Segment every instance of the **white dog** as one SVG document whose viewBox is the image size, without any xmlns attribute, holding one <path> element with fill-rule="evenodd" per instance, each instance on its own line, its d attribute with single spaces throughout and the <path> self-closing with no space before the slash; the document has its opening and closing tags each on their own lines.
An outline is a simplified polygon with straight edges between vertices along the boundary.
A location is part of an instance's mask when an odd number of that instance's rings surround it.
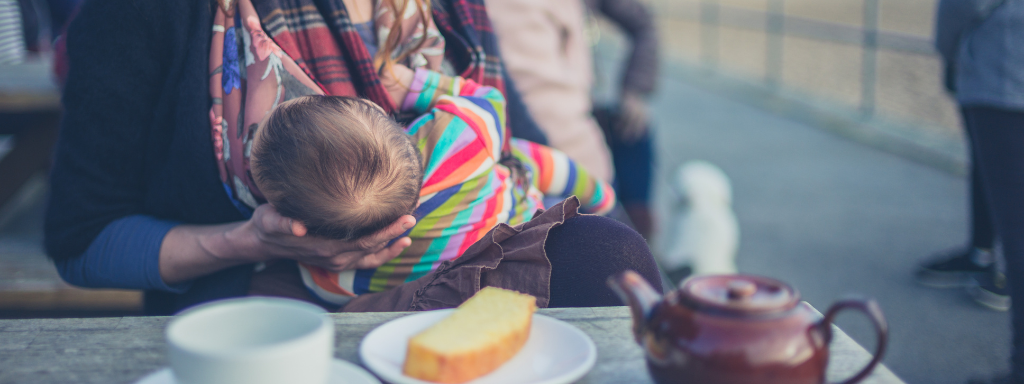
<svg viewBox="0 0 1024 384">
<path fill-rule="evenodd" d="M 673 224 L 664 235 L 668 236 L 666 251 L 662 253 L 662 266 L 670 271 L 688 266 L 692 268 L 693 274 L 727 274 L 736 273 L 735 258 L 739 237 L 739 230 L 736 218 L 731 208 L 731 189 L 729 179 L 719 167 L 704 161 L 689 161 L 676 170 L 674 186 L 679 196 L 679 202 L 675 207 L 672 218 Z"/>
</svg>

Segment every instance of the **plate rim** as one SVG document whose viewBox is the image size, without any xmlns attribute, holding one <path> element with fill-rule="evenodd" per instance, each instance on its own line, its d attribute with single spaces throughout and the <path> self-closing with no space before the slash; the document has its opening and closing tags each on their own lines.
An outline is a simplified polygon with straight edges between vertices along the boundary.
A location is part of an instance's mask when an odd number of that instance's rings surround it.
<svg viewBox="0 0 1024 384">
<path fill-rule="evenodd" d="M 367 340 L 382 328 L 392 323 L 423 316 L 436 316 L 442 313 L 451 313 L 455 308 L 423 311 L 392 319 L 377 326 L 363 337 L 359 347 L 359 356 L 362 363 L 374 374 L 386 382 L 393 383 L 397 382 L 423 384 L 437 384 L 431 382 L 410 377 L 403 374 L 396 377 L 378 367 L 375 360 L 365 358 L 368 354 L 368 347 Z M 595 344 L 591 337 L 574 325 L 560 319 L 534 312 L 534 319 L 542 318 L 553 323 L 567 328 L 578 337 L 584 341 L 588 348 L 585 361 L 575 368 L 560 376 L 541 381 L 528 383 L 531 384 L 542 384 L 571 383 L 581 378 L 592 370 L 596 363 L 598 352 Z"/>
</svg>

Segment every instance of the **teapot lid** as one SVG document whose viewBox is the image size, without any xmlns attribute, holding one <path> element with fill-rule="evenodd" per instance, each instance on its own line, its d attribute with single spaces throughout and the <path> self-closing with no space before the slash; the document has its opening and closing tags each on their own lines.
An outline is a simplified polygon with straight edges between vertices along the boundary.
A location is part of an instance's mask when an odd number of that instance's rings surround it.
<svg viewBox="0 0 1024 384">
<path fill-rule="evenodd" d="M 706 276 L 698 276 L 687 279 L 679 290 L 679 295 L 682 300 L 697 308 L 739 314 L 765 314 L 792 309 L 799 300 L 799 293 L 788 285 L 780 281 L 766 277 L 750 275 L 710 275 Z"/>
</svg>

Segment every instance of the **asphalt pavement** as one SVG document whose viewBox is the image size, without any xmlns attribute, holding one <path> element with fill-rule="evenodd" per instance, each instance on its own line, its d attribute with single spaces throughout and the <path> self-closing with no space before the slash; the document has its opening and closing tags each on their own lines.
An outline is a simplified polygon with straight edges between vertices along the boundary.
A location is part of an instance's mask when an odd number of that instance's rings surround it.
<svg viewBox="0 0 1024 384">
<path fill-rule="evenodd" d="M 969 378 L 1007 370 L 1011 334 L 1008 314 L 988 310 L 974 303 L 962 289 L 938 290 L 915 285 L 911 277 L 918 263 L 936 251 L 963 244 L 968 236 L 966 179 L 762 110 L 669 76 L 663 76 L 654 105 L 659 167 L 656 200 L 663 205 L 668 196 L 664 176 L 686 160 L 703 159 L 720 166 L 732 180 L 735 208 L 742 236 L 736 262 L 741 272 L 771 276 L 793 284 L 807 301 L 823 312 L 835 301 L 850 295 L 873 297 L 879 302 L 890 324 L 890 339 L 884 362 L 907 383 L 962 384 Z M 873 350 L 874 334 L 868 321 L 854 312 L 840 316 L 839 325 L 869 350 Z"/>
</svg>

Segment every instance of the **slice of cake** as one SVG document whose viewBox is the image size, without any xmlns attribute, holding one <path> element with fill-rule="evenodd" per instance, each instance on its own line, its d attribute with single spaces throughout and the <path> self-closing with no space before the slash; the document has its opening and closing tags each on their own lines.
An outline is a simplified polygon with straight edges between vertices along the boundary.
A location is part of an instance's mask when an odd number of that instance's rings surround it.
<svg viewBox="0 0 1024 384">
<path fill-rule="evenodd" d="M 405 375 L 424 380 L 442 383 L 463 383 L 491 372 L 510 359 L 522 348 L 529 336 L 532 316 L 536 309 L 535 298 L 529 295 L 494 287 L 485 287 L 457 308 L 451 315 L 410 339 L 403 370 Z"/>
</svg>

